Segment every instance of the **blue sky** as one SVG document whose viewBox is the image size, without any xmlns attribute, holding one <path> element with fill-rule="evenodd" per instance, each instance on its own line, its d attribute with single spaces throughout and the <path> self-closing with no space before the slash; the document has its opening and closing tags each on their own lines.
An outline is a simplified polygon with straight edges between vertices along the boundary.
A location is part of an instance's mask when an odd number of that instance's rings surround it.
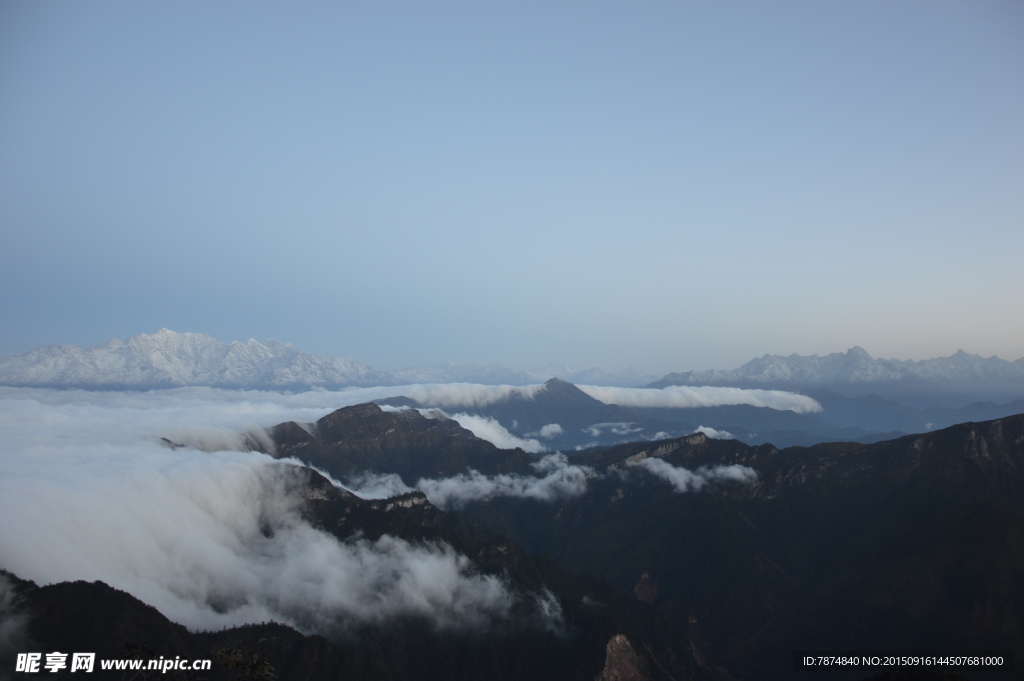
<svg viewBox="0 0 1024 681">
<path fill-rule="evenodd" d="M 919 359 L 965 351 L 1014 359 L 1024 356 L 1024 9 L 1020 2 L 678 3 L 410 3 L 6 2 L 0 13 L 0 357 L 55 343 L 93 344 L 161 328 L 208 333 L 223 341 L 274 338 L 316 353 L 350 356 L 385 370 L 455 361 L 537 365 L 554 361 L 617 370 L 631 364 L 653 373 L 734 366 L 763 353 L 825 354 L 859 344 L 876 356 Z"/>
</svg>

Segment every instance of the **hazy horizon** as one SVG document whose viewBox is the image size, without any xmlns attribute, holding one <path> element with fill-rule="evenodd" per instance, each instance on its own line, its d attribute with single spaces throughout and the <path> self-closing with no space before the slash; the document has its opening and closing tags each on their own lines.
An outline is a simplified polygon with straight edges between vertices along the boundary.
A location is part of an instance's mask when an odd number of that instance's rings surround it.
<svg viewBox="0 0 1024 681">
<path fill-rule="evenodd" d="M 182 2 L 168 4 L 11 2 L 0 5 L 0 319 L 0 358 L 62 343 L 86 347 L 164 328 L 208 334 L 222 341 L 272 338 L 318 355 L 346 356 L 385 371 L 455 362 L 532 368 L 554 362 L 618 372 L 632 365 L 650 374 L 735 367 L 764 354 L 824 355 L 861 345 L 874 357 L 921 360 L 964 352 L 1013 361 L 1024 356 L 1024 247 L 1024 5 L 1013 2 L 812 3 L 681 5 L 564 4 L 339 6 Z"/>
<path fill-rule="evenodd" d="M 764 353 L 750 357 L 734 366 L 694 367 L 669 369 L 664 371 L 650 371 L 634 362 L 623 366 L 603 366 L 574 364 L 570 362 L 551 361 L 540 364 L 527 366 L 515 365 L 499 359 L 481 362 L 460 362 L 456 360 L 445 360 L 436 364 L 424 366 L 417 366 L 406 364 L 398 364 L 391 366 L 383 366 L 371 365 L 358 357 L 337 355 L 322 353 L 328 356 L 352 359 L 378 371 L 398 373 L 411 370 L 427 370 L 454 363 L 458 365 L 484 367 L 491 365 L 499 365 L 522 371 L 532 371 L 555 365 L 567 366 L 575 371 L 584 371 L 595 368 L 614 374 L 636 373 L 660 376 L 671 373 L 683 373 L 689 371 L 724 370 L 728 371 L 736 369 L 748 362 L 766 355 L 777 355 L 787 357 L 798 353 Z M 214 339 L 227 345 L 233 342 L 247 343 L 250 339 L 262 343 L 269 341 L 288 343 L 279 339 L 257 339 L 251 338 L 240 338 L 228 340 L 221 338 Z M 936 357 L 907 358 L 893 357 L 884 357 L 873 353 L 867 348 L 861 348 L 875 359 L 898 360 L 910 359 L 917 361 L 924 359 L 933 359 Z M 851 346 L 844 350 L 814 353 L 823 356 L 834 353 L 845 354 L 856 346 Z M 1004 357 L 993 355 L 985 359 L 994 357 L 1012 362 L 1024 358 Z M 111 338 L 94 346 L 77 346 L 81 348 L 101 346 L 112 340 L 127 340 Z M 290 343 L 300 351 L 310 352 L 304 348 Z M 50 343 L 39 347 L 63 345 L 59 343 Z M 144 332 L 136 335 L 151 335 L 156 332 Z M 1 356 L 1 361 L 17 355 Z M 203 333 L 201 332 L 179 332 L 183 333 Z"/>
</svg>

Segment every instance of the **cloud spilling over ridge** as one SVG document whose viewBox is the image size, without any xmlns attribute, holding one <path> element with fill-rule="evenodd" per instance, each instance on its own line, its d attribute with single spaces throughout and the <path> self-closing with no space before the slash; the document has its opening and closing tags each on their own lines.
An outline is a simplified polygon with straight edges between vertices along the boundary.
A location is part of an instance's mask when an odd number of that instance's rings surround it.
<svg viewBox="0 0 1024 681">
<path fill-rule="evenodd" d="M 412 488 L 405 485 L 399 476 L 394 474 L 380 475 L 364 472 L 349 479 L 345 486 L 359 496 L 366 498 L 386 498 L 417 490 L 422 491 L 431 503 L 445 510 L 460 508 L 471 502 L 495 497 L 506 496 L 547 501 L 582 495 L 586 490 L 587 478 L 594 474 L 591 468 L 570 464 L 566 456 L 559 452 L 544 457 L 532 465 L 540 475 L 530 476 L 506 474 L 486 476 L 474 470 L 448 478 L 438 479 L 421 478 Z"/>
<path fill-rule="evenodd" d="M 487 441 L 501 449 L 512 449 L 519 448 L 529 453 L 544 453 L 548 449 L 536 439 L 521 438 L 512 434 L 494 418 L 464 413 L 449 414 L 440 409 L 427 407 L 416 410 L 428 419 L 441 418 L 454 420 L 462 427 L 470 431 L 477 437 Z M 396 407 L 389 405 L 384 405 L 380 408 L 384 411 L 403 411 L 410 408 L 404 406 Z"/>
<path fill-rule="evenodd" d="M 0 391 L 0 544 L 0 567 L 41 584 L 70 580 L 100 580 L 132 594 L 190 629 L 212 629 L 268 620 L 282 621 L 308 632 L 382 621 L 401 615 L 423 616 L 440 628 L 484 627 L 491 619 L 507 617 L 517 598 L 500 578 L 476 573 L 468 559 L 444 544 L 413 545 L 395 537 L 341 541 L 308 525 L 297 513 L 305 470 L 256 452 L 175 450 L 158 445 L 160 435 L 174 440 L 225 438 L 231 429 L 261 428 L 285 420 L 314 420 L 324 413 L 286 395 L 251 400 L 206 389 L 123 394 L 8 389 Z"/>
<path fill-rule="evenodd" d="M 700 425 L 692 433 L 696 433 L 700 432 L 713 439 L 736 439 L 734 435 L 727 431 L 723 430 L 719 430 L 711 427 L 707 427 Z"/>
<path fill-rule="evenodd" d="M 481 439 L 487 440 L 501 449 L 509 449 L 520 448 L 529 453 L 542 453 L 548 449 L 536 439 L 520 438 L 512 434 L 496 420 L 492 418 L 462 413 L 458 413 L 448 416 L 452 419 Z"/>
<path fill-rule="evenodd" d="M 37 401 L 131 409 L 135 408 L 134 396 L 144 396 L 148 408 L 187 409 L 199 402 L 220 404 L 215 417 L 231 416 L 230 424 L 218 419 L 215 427 L 223 432 L 244 430 L 239 422 L 244 416 L 251 425 L 272 426 L 282 420 L 313 421 L 335 409 L 401 395 L 408 396 L 426 407 L 435 407 L 447 411 L 470 410 L 510 399 L 531 399 L 547 388 L 543 384 L 527 386 L 492 386 L 462 383 L 458 384 L 423 384 L 354 388 L 332 391 L 317 389 L 295 394 L 256 390 L 228 390 L 213 388 L 193 387 L 134 393 L 16 388 L 0 387 L 0 399 L 6 394 L 34 395 Z M 822 411 L 821 404 L 809 397 L 784 391 L 702 386 L 673 386 L 662 389 L 622 388 L 580 385 L 582 391 L 604 403 L 636 407 L 668 407 L 681 408 L 723 406 L 740 404 L 806 413 Z M 192 423 L 202 424 L 206 422 L 201 409 L 192 409 Z"/>
<path fill-rule="evenodd" d="M 744 405 L 805 413 L 822 412 L 822 406 L 812 398 L 788 391 L 705 386 L 672 386 L 660 389 L 608 387 L 604 386 L 578 385 L 579 389 L 600 402 L 628 407 L 655 407 L 684 408 Z M 405 395 L 424 405 L 449 410 L 478 408 L 510 399 L 532 399 L 547 387 L 543 384 L 527 386 L 492 386 L 462 383 L 450 384 L 423 384 L 378 388 L 358 388 L 341 391 L 336 394 L 354 397 L 358 395 L 363 402 L 388 396 Z"/>
<path fill-rule="evenodd" d="M 695 472 L 681 467 L 676 467 L 660 458 L 654 457 L 649 457 L 627 464 L 632 467 L 641 468 L 667 481 L 674 487 L 676 492 L 683 493 L 690 491 L 698 491 L 712 481 L 733 481 L 743 483 L 751 483 L 756 481 L 758 476 L 754 469 L 737 464 L 726 466 L 704 467 L 698 468 Z"/>
<path fill-rule="evenodd" d="M 347 477 L 342 486 L 349 491 L 364 499 L 386 499 L 416 491 L 415 487 L 409 487 L 398 474 L 391 473 L 387 474 L 381 474 L 371 471 L 361 471 Z"/>
<path fill-rule="evenodd" d="M 625 388 L 579 385 L 579 389 L 601 402 L 627 407 L 646 408 L 687 408 L 744 405 L 805 413 L 822 411 L 821 405 L 810 397 L 785 391 L 703 386 L 672 386 L 660 389 L 640 388 Z"/>
</svg>

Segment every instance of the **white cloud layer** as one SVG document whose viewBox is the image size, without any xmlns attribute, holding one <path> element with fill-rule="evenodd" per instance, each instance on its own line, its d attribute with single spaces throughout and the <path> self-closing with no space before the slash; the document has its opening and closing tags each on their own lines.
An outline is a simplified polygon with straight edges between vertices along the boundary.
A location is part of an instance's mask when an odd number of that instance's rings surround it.
<svg viewBox="0 0 1024 681">
<path fill-rule="evenodd" d="M 435 407 L 448 411 L 479 408 L 511 398 L 532 399 L 546 387 L 542 384 L 527 386 L 491 386 L 475 384 L 414 384 L 402 386 L 387 386 L 343 389 L 338 391 L 314 390 L 294 394 L 255 390 L 227 390 L 212 388 L 192 387 L 145 392 L 101 392 L 0 387 L 0 399 L 14 391 L 43 403 L 80 404 L 87 408 L 99 406 L 109 409 L 139 410 L 137 397 L 144 396 L 146 407 L 137 413 L 158 407 L 190 415 L 188 422 L 201 426 L 208 423 L 216 431 L 224 435 L 246 430 L 246 424 L 252 427 L 273 425 L 283 420 L 314 421 L 334 409 L 399 396 L 409 397 L 428 407 Z M 638 407 L 706 407 L 744 404 L 805 413 L 822 411 L 821 405 L 810 397 L 783 391 L 701 386 L 673 386 L 662 389 L 624 388 L 580 385 L 580 389 L 601 402 Z M 215 423 L 204 417 L 204 404 L 219 404 L 213 416 Z"/>
<path fill-rule="evenodd" d="M 815 400 L 806 396 L 784 391 L 702 386 L 672 386 L 661 389 L 608 387 L 580 385 L 579 389 L 601 402 L 627 407 L 648 408 L 686 408 L 743 405 L 806 413 L 823 411 L 821 405 Z"/>
<path fill-rule="evenodd" d="M 242 447 L 239 431 L 258 430 L 284 420 L 313 421 L 330 409 L 316 403 L 330 394 L 281 395 L 191 388 L 150 393 L 105 393 L 12 389 L 0 391 L 0 567 L 42 584 L 75 579 L 102 580 L 156 607 L 171 619 L 196 630 L 275 619 L 312 632 L 401 615 L 423 615 L 440 627 L 480 627 L 493 618 L 506 616 L 515 598 L 499 578 L 474 573 L 470 561 L 443 544 L 418 546 L 390 537 L 341 541 L 306 524 L 297 514 L 300 469 L 255 452 L 223 451 L 223 447 Z M 189 448 L 173 450 L 159 445 L 159 438 L 203 444 L 211 453 Z"/>
<path fill-rule="evenodd" d="M 528 399 L 545 386 L 514 387 L 453 384 L 449 385 L 419 385 L 346 389 L 339 391 L 314 390 L 295 394 L 253 390 L 229 390 L 200 387 L 191 387 L 143 392 L 107 392 L 0 387 L 0 400 L 32 401 L 72 410 L 81 417 L 77 426 L 108 442 L 133 442 L 146 437 L 162 437 L 206 451 L 245 450 L 246 437 L 257 439 L 265 447 L 272 446 L 263 429 L 285 421 L 312 422 L 339 408 L 402 395 L 438 406 L 445 405 L 477 406 L 518 394 Z M 468 414 L 445 414 L 478 436 L 504 449 L 519 447 L 531 454 L 548 451 L 538 440 L 517 438 L 494 419 Z M 113 432 L 106 432 L 107 425 L 113 418 L 123 423 Z M 87 417 L 91 414 L 97 417 L 93 422 Z"/>
<path fill-rule="evenodd" d="M 579 385 L 579 389 L 601 402 L 629 407 L 659 407 L 682 408 L 746 405 L 805 413 L 822 412 L 822 406 L 813 398 L 786 391 L 704 386 L 672 386 L 661 389 L 631 388 Z M 416 400 L 424 405 L 448 410 L 478 408 L 513 398 L 532 399 L 546 387 L 542 384 L 527 386 L 492 386 L 462 383 L 449 384 L 420 384 L 391 387 L 349 389 L 335 394 L 351 397 L 359 396 L 358 403 L 389 396 L 403 395 Z"/>
<path fill-rule="evenodd" d="M 754 469 L 737 464 L 726 466 L 702 467 L 694 471 L 680 467 L 675 467 L 661 458 L 653 457 L 648 457 L 626 465 L 644 469 L 654 475 L 667 481 L 675 488 L 676 492 L 683 493 L 690 491 L 698 491 L 711 482 L 729 480 L 744 483 L 751 483 L 757 481 L 757 474 Z"/>
<path fill-rule="evenodd" d="M 399 476 L 394 474 L 380 475 L 364 472 L 348 480 L 346 487 L 363 498 L 386 498 L 418 490 L 422 491 L 431 503 L 443 509 L 461 508 L 470 502 L 496 497 L 506 496 L 547 501 L 582 495 L 586 490 L 587 478 L 594 474 L 591 468 L 570 464 L 566 456 L 557 452 L 544 457 L 533 465 L 540 475 L 532 476 L 505 474 L 486 476 L 474 470 L 448 478 L 438 479 L 421 479 L 411 488 L 405 485 Z"/>
</svg>

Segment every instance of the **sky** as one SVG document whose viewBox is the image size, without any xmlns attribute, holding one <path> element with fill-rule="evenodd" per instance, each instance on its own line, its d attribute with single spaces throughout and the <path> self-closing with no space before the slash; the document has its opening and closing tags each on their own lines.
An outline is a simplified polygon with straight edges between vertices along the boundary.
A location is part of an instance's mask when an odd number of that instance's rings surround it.
<svg viewBox="0 0 1024 681">
<path fill-rule="evenodd" d="M 965 351 L 1013 360 L 1024 356 L 1024 9 L 1020 2 L 513 3 L 11 2 L 0 10 L 0 358 L 47 344 L 93 345 L 162 328 L 205 333 L 224 341 L 273 338 L 312 353 L 351 357 L 384 371 L 456 361 L 532 367 L 552 362 L 619 370 L 631 365 L 652 373 L 737 366 L 764 353 L 826 354 L 859 345 L 875 356 L 917 360 Z"/>
</svg>

